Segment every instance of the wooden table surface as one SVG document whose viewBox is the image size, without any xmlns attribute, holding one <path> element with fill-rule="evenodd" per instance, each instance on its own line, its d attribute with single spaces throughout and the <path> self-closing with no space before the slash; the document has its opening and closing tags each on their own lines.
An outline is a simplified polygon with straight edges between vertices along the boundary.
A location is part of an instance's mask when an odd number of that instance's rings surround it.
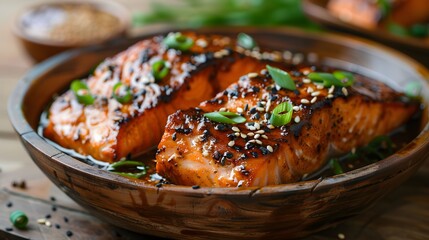
<svg viewBox="0 0 429 240">
<path fill-rule="evenodd" d="M 91 216 L 83 209 L 66 196 L 45 177 L 32 161 L 21 144 L 8 119 L 7 108 L 7 102 L 9 95 L 19 79 L 33 66 L 32 62 L 25 54 L 11 32 L 10 27 L 16 13 L 26 5 L 44 1 L 8 0 L 0 0 L 0 34 L 1 38 L 0 49 L 0 239 L 130 239 L 142 239 L 142 236 L 117 228 Z M 308 239 L 362 239 L 429 239 L 429 161 L 427 161 L 418 172 L 409 180 L 396 190 L 377 203 L 370 211 L 347 221 L 337 226 L 310 237 Z M 13 228 L 8 218 L 11 211 L 18 209 L 24 210 L 30 218 L 28 230 L 20 230 Z M 149 1 L 139 0 L 119 0 L 131 10 L 148 10 Z M 42 218 L 50 223 L 42 224 L 38 223 Z M 25 188 L 20 188 L 21 183 L 25 183 Z"/>
</svg>

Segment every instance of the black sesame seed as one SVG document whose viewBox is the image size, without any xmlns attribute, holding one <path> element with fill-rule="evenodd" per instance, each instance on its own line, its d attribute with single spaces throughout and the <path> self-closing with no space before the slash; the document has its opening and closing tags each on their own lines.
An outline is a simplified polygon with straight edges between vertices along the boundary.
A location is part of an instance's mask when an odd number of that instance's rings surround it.
<svg viewBox="0 0 429 240">
<path fill-rule="evenodd" d="M 234 156 L 233 155 L 231 152 L 225 152 L 224 156 L 225 154 L 225 158 L 226 156 L 229 160 L 230 159 Z"/>
<path fill-rule="evenodd" d="M 254 93 L 258 93 L 260 90 L 260 88 L 255 86 L 252 86 L 251 88 Z"/>
<path fill-rule="evenodd" d="M 60 229 L 62 227 L 58 224 L 53 225 L 56 227 L 54 228 Z"/>
<path fill-rule="evenodd" d="M 271 115 L 270 113 L 265 113 L 264 115 L 265 119 L 270 119 Z"/>
<path fill-rule="evenodd" d="M 235 145 L 232 147 L 237 151 L 241 151 L 241 149 L 242 147 Z"/>
<path fill-rule="evenodd" d="M 194 185 L 193 184 L 192 189 L 199 189 L 201 187 L 198 185 Z"/>
<path fill-rule="evenodd" d="M 246 103 L 244 108 L 244 112 L 247 112 L 248 108 L 249 107 L 247 103 Z"/>
<path fill-rule="evenodd" d="M 255 114 L 251 116 L 251 119 L 255 120 L 259 120 L 260 118 L 260 114 L 259 113 L 255 113 Z"/>
<path fill-rule="evenodd" d="M 177 135 L 175 131 L 172 135 L 172 140 L 175 141 L 176 141 L 177 137 Z"/>
<path fill-rule="evenodd" d="M 70 220 L 66 217 L 62 218 L 64 219 L 64 222 L 68 223 L 69 221 Z"/>
<path fill-rule="evenodd" d="M 6 227 L 5 230 L 11 232 L 9 231 L 13 231 L 13 228 L 9 227 Z"/>
<path fill-rule="evenodd" d="M 46 219 L 50 219 L 51 217 L 50 213 L 49 215 L 48 213 L 45 217 Z"/>
<path fill-rule="evenodd" d="M 252 156 L 252 157 L 257 158 L 258 156 L 257 152 L 251 152 Z"/>
<path fill-rule="evenodd" d="M 73 232 L 69 230 L 66 232 L 67 237 L 68 236 L 69 237 L 73 236 Z"/>
<path fill-rule="evenodd" d="M 258 149 L 260 149 L 263 155 L 267 155 L 269 153 L 268 149 L 262 146 Z"/>
<path fill-rule="evenodd" d="M 256 107 L 252 107 L 249 112 L 251 113 L 249 114 L 253 114 L 257 112 Z"/>
<path fill-rule="evenodd" d="M 242 154 L 242 156 L 241 154 L 239 158 L 242 159 L 247 159 L 248 158 L 246 154 Z"/>
<path fill-rule="evenodd" d="M 243 169 L 242 171 L 241 169 L 241 173 L 246 176 L 247 176 L 251 173 L 247 170 Z"/>
<path fill-rule="evenodd" d="M 278 99 L 278 96 L 276 95 L 271 95 L 270 98 L 271 101 L 274 101 Z"/>
<path fill-rule="evenodd" d="M 226 161 L 226 157 L 224 156 L 220 159 L 220 163 L 223 167 L 224 166 Z"/>
<path fill-rule="evenodd" d="M 223 124 L 219 124 L 214 127 L 216 131 L 217 130 L 220 131 L 224 131 L 228 128 Z"/>
<path fill-rule="evenodd" d="M 299 90 L 295 90 L 293 91 L 295 95 L 299 96 L 300 95 L 300 91 Z"/>
<path fill-rule="evenodd" d="M 213 157 L 215 160 L 219 160 L 221 157 L 221 155 L 219 151 L 215 151 L 213 154 Z"/>
<path fill-rule="evenodd" d="M 53 210 L 51 211 L 55 211 L 53 212 L 57 211 L 57 206 L 53 205 L 51 209 Z"/>
<path fill-rule="evenodd" d="M 231 134 L 227 134 L 228 139 L 232 140 L 236 139 L 236 137 L 234 133 L 229 133 Z"/>
<path fill-rule="evenodd" d="M 9 202 L 5 205 L 9 208 L 13 206 L 13 203 L 11 202 Z"/>
<path fill-rule="evenodd" d="M 156 184 L 155 187 L 160 188 L 162 187 L 163 183 L 160 182 Z"/>
</svg>

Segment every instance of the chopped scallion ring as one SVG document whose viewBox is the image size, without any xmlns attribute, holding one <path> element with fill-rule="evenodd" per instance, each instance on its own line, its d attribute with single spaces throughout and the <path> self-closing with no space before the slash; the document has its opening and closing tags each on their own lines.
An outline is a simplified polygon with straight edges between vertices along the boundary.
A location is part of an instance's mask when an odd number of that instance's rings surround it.
<svg viewBox="0 0 429 240">
<path fill-rule="evenodd" d="M 119 82 L 113 86 L 113 90 L 112 95 L 117 101 L 123 104 L 127 103 L 131 101 L 133 97 L 130 88 Z"/>
<path fill-rule="evenodd" d="M 28 218 L 24 212 L 17 210 L 10 214 L 10 220 L 13 224 L 13 225 L 19 229 L 25 229 L 28 223 Z"/>
<path fill-rule="evenodd" d="M 193 39 L 190 38 L 185 36 L 180 33 L 171 33 L 167 35 L 168 36 L 164 39 L 164 43 L 167 47 L 175 49 L 182 51 L 186 51 L 190 49 L 193 45 L 194 43 Z"/>
<path fill-rule="evenodd" d="M 329 87 L 333 85 L 335 86 L 344 87 L 348 87 L 352 85 L 353 85 L 355 79 L 352 73 L 343 71 L 334 71 L 333 74 L 329 73 L 319 72 L 313 72 L 309 74 L 308 73 L 308 78 L 314 82 L 323 83 L 324 87 Z"/>
<path fill-rule="evenodd" d="M 239 33 L 237 37 L 237 44 L 245 49 L 251 50 L 257 46 L 256 42 L 252 37 L 247 34 L 243 33 Z"/>
<path fill-rule="evenodd" d="M 147 170 L 147 168 L 144 163 L 138 161 L 126 160 L 121 160 L 123 161 L 116 162 L 110 165 L 109 166 L 108 170 L 113 173 L 126 177 L 135 178 L 137 179 L 142 177 L 146 175 L 147 173 L 146 168 Z M 133 168 L 133 170 L 139 170 L 139 172 L 130 172 L 116 171 L 116 170 L 121 168 Z"/>
<path fill-rule="evenodd" d="M 420 96 L 422 88 L 422 85 L 418 82 L 409 82 L 411 83 L 407 83 L 404 89 L 404 91 L 405 95 L 411 98 L 415 98 Z"/>
<path fill-rule="evenodd" d="M 156 80 L 158 81 L 163 79 L 163 78 L 167 76 L 170 70 L 167 65 L 165 61 L 161 60 L 157 61 L 152 64 L 152 73 L 155 79 Z"/>
<path fill-rule="evenodd" d="M 293 106 L 291 102 L 283 102 L 274 108 L 270 118 L 270 121 L 271 125 L 278 127 L 278 126 L 282 126 L 287 124 L 291 121 L 292 117 L 293 110 Z"/>
<path fill-rule="evenodd" d="M 86 83 L 80 80 L 74 80 L 71 84 L 71 86 L 70 87 L 79 103 L 86 105 L 90 105 L 94 103 L 95 99 L 93 95 L 91 93 Z"/>
<path fill-rule="evenodd" d="M 232 124 L 244 123 L 246 120 L 247 119 L 238 114 L 230 112 L 210 112 L 212 113 L 207 113 L 203 115 L 212 121 L 221 123 Z"/>
<path fill-rule="evenodd" d="M 334 159 L 331 159 L 329 163 L 331 167 L 331 168 L 336 175 L 344 173 L 344 172 L 341 166 L 336 158 L 332 158 Z"/>
<path fill-rule="evenodd" d="M 278 85 L 283 88 L 290 90 L 296 90 L 296 88 L 295 83 L 288 73 L 278 68 L 273 67 L 269 65 L 266 66 L 269 73 L 277 85 Z"/>
</svg>

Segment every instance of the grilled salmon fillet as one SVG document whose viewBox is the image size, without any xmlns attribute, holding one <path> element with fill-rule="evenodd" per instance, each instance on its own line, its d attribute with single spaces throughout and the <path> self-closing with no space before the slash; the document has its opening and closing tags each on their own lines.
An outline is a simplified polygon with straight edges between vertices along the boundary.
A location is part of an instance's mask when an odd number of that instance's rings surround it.
<svg viewBox="0 0 429 240">
<path fill-rule="evenodd" d="M 305 75 L 315 69 L 302 67 L 297 69 L 290 67 L 286 71 L 292 74 L 297 89 L 293 91 L 277 87 L 267 70 L 246 75 L 211 100 L 204 102 L 197 108 L 178 111 L 170 116 L 156 156 L 156 171 L 174 184 L 222 187 L 251 186 L 263 186 L 297 181 L 306 174 L 312 173 L 322 167 L 330 157 L 348 152 L 357 147 L 365 145 L 377 136 L 386 134 L 405 123 L 418 108 L 418 104 L 402 102 L 403 96 L 380 82 L 370 80 L 362 76 L 356 75 L 354 84 L 349 87 L 325 87 L 308 79 Z M 292 120 L 285 125 L 276 127 L 270 124 L 270 117 L 274 108 L 280 104 L 289 101 L 293 106 Z M 226 111 L 240 114 L 246 119 L 246 123 L 232 124 L 219 123 L 208 118 L 203 114 L 217 111 Z"/>
<path fill-rule="evenodd" d="M 48 123 L 44 130 L 44 136 L 66 148 L 70 148 L 84 155 L 90 155 L 96 159 L 107 162 L 113 162 L 130 155 L 135 156 L 158 144 L 162 136 L 168 115 L 179 109 L 186 109 L 212 97 L 218 92 L 226 88 L 242 75 L 250 71 L 258 71 L 265 66 L 260 60 L 247 54 L 238 53 L 235 49 L 244 50 L 236 46 L 235 40 L 222 36 L 197 35 L 193 33 L 184 33 L 183 35 L 193 40 L 193 46 L 188 50 L 184 51 L 168 48 L 164 42 L 164 37 L 160 36 L 139 42 L 123 52 L 102 62 L 96 69 L 93 75 L 87 78 L 86 82 L 91 93 L 95 98 L 95 102 L 91 105 L 80 104 L 71 90 L 56 98 L 49 110 Z M 113 86 L 119 82 L 129 87 L 133 96 L 132 102 L 121 103 L 112 97 Z M 152 72 L 153 63 L 163 59 L 169 69 L 168 75 L 157 82 Z"/>
</svg>

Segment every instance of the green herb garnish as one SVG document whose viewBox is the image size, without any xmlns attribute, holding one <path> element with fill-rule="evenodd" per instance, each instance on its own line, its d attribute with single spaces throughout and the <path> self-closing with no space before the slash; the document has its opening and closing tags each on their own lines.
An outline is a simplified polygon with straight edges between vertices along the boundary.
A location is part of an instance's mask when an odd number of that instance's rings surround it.
<svg viewBox="0 0 429 240">
<path fill-rule="evenodd" d="M 152 64 L 152 73 L 155 79 L 156 80 L 158 81 L 163 79 L 163 78 L 167 76 L 170 71 L 170 70 L 165 61 L 161 60 L 157 61 Z"/>
<path fill-rule="evenodd" d="M 24 212 L 17 210 L 11 213 L 9 218 L 13 225 L 19 229 L 25 229 L 28 223 L 28 218 Z"/>
<path fill-rule="evenodd" d="M 293 110 L 293 106 L 291 102 L 283 102 L 274 108 L 270 118 L 270 121 L 271 125 L 278 127 L 278 126 L 282 126 L 287 124 L 291 121 L 292 117 Z"/>
<path fill-rule="evenodd" d="M 91 93 L 86 83 L 80 80 L 74 80 L 71 84 L 71 86 L 70 87 L 79 103 L 86 105 L 90 105 L 94 103 L 95 99 L 93 95 Z"/>
<path fill-rule="evenodd" d="M 333 85 L 336 86 L 343 87 L 347 87 L 352 86 L 355 80 L 353 74 L 349 72 L 343 71 L 334 71 L 333 73 L 315 72 L 308 74 L 308 77 L 311 81 L 321 83 L 326 87 L 329 87 Z"/>
<path fill-rule="evenodd" d="M 182 51 L 186 51 L 190 49 L 193 45 L 194 43 L 193 39 L 189 38 L 182 34 L 177 32 L 178 33 L 169 33 L 167 36 L 164 40 L 164 44 L 169 48 L 171 48 L 176 49 Z"/>
<path fill-rule="evenodd" d="M 269 73 L 277 85 L 278 85 L 283 88 L 290 90 L 296 90 L 296 88 L 295 83 L 288 73 L 278 68 L 273 67 L 269 65 L 266 66 Z"/>
<path fill-rule="evenodd" d="M 109 165 L 108 170 L 113 173 L 123 176 L 137 179 L 142 177 L 146 175 L 147 173 L 147 166 L 143 163 L 138 161 L 126 160 L 122 160 Z M 125 169 L 130 170 L 126 172 L 122 171 L 117 171 L 120 169 Z M 132 172 L 134 171 L 139 171 L 137 172 Z"/>
<path fill-rule="evenodd" d="M 338 159 L 334 158 L 329 161 L 330 166 L 334 173 L 336 175 L 344 173 L 344 172 L 341 166 L 338 161 Z"/>
<path fill-rule="evenodd" d="M 133 97 L 132 93 L 129 87 L 119 82 L 113 86 L 113 90 L 112 95 L 117 101 L 123 104 L 127 103 L 131 101 Z"/>
<path fill-rule="evenodd" d="M 404 89 L 404 93 L 407 94 L 405 95 L 411 98 L 416 98 L 420 96 L 422 88 L 422 85 L 418 82 L 409 82 L 411 83 L 407 83 Z"/>
<path fill-rule="evenodd" d="M 246 118 L 245 118 L 238 114 L 230 112 L 213 112 L 209 113 L 206 113 L 203 115 L 212 121 L 222 123 L 231 124 L 235 124 L 242 123 L 246 122 Z"/>
<path fill-rule="evenodd" d="M 256 42 L 252 37 L 247 34 L 243 33 L 239 33 L 237 37 L 237 44 L 245 49 L 251 50 L 257 46 Z"/>
</svg>

